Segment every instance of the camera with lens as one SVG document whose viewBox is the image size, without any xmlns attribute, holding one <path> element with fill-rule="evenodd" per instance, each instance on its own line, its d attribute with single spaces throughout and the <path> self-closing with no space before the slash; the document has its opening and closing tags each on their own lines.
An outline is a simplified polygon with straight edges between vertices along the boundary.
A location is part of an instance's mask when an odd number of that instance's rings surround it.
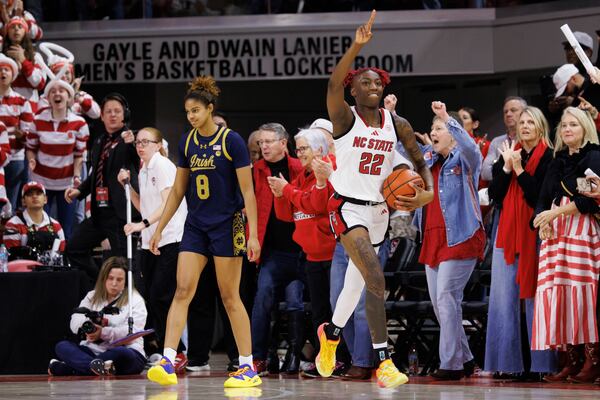
<svg viewBox="0 0 600 400">
<path fill-rule="evenodd" d="M 103 324 L 104 315 L 114 315 L 119 313 L 120 311 L 118 307 L 110 306 L 105 306 L 102 310 L 98 311 L 91 310 L 85 307 L 79 307 L 74 309 L 73 313 L 84 314 L 88 320 L 83 323 L 79 330 L 79 336 L 84 338 L 86 334 L 90 334 L 95 332 L 97 330 L 96 325 L 102 326 Z"/>
</svg>

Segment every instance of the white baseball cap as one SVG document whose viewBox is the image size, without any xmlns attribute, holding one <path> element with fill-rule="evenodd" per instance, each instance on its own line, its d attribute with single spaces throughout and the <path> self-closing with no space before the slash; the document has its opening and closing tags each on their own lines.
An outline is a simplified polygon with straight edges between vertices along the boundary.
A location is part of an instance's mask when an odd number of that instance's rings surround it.
<svg viewBox="0 0 600 400">
<path fill-rule="evenodd" d="M 579 44 L 593 50 L 594 46 L 594 42 L 591 36 L 588 34 L 584 32 L 578 31 L 574 31 L 573 34 Z M 566 41 L 562 44 L 568 43 L 570 42 Z"/>
<path fill-rule="evenodd" d="M 580 72 L 575 65 L 571 64 L 564 64 L 556 70 L 553 76 L 553 82 L 557 90 L 554 98 L 561 96 L 564 92 L 567 86 L 568 81 L 576 74 Z"/>
<path fill-rule="evenodd" d="M 318 119 L 317 119 L 310 125 L 309 129 L 311 129 L 318 128 L 323 129 L 331 133 L 333 132 L 333 127 L 332 122 L 326 119 L 320 118 Z"/>
</svg>

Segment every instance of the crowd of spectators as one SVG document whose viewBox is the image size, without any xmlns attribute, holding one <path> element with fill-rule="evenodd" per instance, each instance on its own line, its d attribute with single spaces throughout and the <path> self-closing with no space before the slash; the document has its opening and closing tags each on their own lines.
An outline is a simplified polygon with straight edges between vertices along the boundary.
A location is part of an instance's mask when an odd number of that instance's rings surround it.
<svg viewBox="0 0 600 400">
<path fill-rule="evenodd" d="M 486 239 L 492 254 L 485 370 L 501 375 L 526 373 L 524 358 L 532 359 L 530 371 L 545 373 L 547 381 L 591 382 L 600 377 L 600 349 L 595 311 L 600 261 L 599 193 L 600 149 L 598 142 L 600 95 L 600 70 L 586 71 L 565 42 L 566 62 L 552 75 L 553 94 L 538 109 L 519 96 L 508 96 L 502 105 L 505 132 L 484 132 L 474 104 L 461 106 L 455 114 L 435 103 L 430 134 L 415 133 L 435 180 L 434 201 L 415 213 L 422 240 L 419 262 L 425 266 L 433 308 L 441 327 L 439 379 L 459 379 L 471 373 L 473 359 L 462 326 L 461 302 L 463 290 L 477 261 L 484 259 Z M 99 103 L 81 88 L 81 79 L 74 76 L 73 59 L 63 54 L 36 54 L 34 43 L 42 41 L 43 32 L 33 16 L 41 3 L 29 2 L 32 13 L 25 11 L 21 0 L 0 4 L 4 40 L 0 63 L 0 204 L 6 223 L 3 241 L 15 257 L 51 250 L 57 242 L 72 267 L 84 271 L 97 288 L 88 294 L 80 306 L 101 309 L 113 303 L 123 307 L 128 300 L 119 298 L 124 282 L 127 235 L 135 235 L 141 246 L 134 256 L 142 279 L 134 298 L 139 324 L 157 330 L 153 340 L 131 342 L 123 353 L 109 353 L 104 342 L 121 338 L 123 321 L 113 317 L 85 336 L 81 344 L 60 342 L 50 369 L 57 374 L 104 374 L 140 372 L 141 358 L 163 347 L 167 310 L 175 292 L 176 257 L 187 210 L 184 201 L 162 235 L 160 256 L 149 252 L 149 241 L 163 211 L 175 178 L 176 166 L 165 156 L 166 144 L 159 130 L 149 126 L 135 133 L 127 127 L 133 108 L 120 93 L 109 94 Z M 317 116 L 295 135 L 293 146 L 288 130 L 278 122 L 265 122 L 248 136 L 247 150 L 252 162 L 254 188 L 258 206 L 258 238 L 263 252 L 256 263 L 245 262 L 240 292 L 251 319 L 254 368 L 262 375 L 272 372 L 318 376 L 310 354 L 303 351 L 307 340 L 319 351 L 315 327 L 330 319 L 343 285 L 348 256 L 329 230 L 326 200 L 334 192 L 328 177 L 337 166 L 331 122 Z M 189 341 L 178 345 L 176 369 L 207 370 L 215 316 L 216 283 L 214 272 L 201 275 L 199 295 L 203 300 L 191 302 L 188 324 Z M 345 346 L 339 346 L 335 373 L 349 379 L 369 379 L 373 363 L 363 295 L 353 316 L 344 329 Z M 278 361 L 271 323 L 274 308 L 286 315 L 288 352 L 282 366 Z M 229 323 L 224 320 L 225 342 L 232 371 L 239 365 Z M 585 31 L 574 35 L 591 57 L 597 44 Z M 132 188 L 133 222 L 127 223 L 124 184 Z M 98 2 L 122 19 L 127 2 Z M 93 250 L 102 244 L 111 258 L 100 266 L 92 258 Z M 102 132 L 90 142 L 88 120 L 100 119 Z M 521 302 L 523 301 L 529 338 L 521 338 Z M 384 107 L 395 115 L 396 98 L 385 98 Z M 390 255 L 389 240 L 379 251 L 383 264 Z M 168 4 L 203 5 L 205 14 L 211 2 L 173 2 Z M 306 303 L 310 303 L 312 329 L 306 329 Z M 70 321 L 75 334 L 84 319 L 78 315 Z M 214 124 L 227 128 L 225 116 L 214 114 Z M 354 7 L 372 7 L 371 2 L 339 2 Z M 480 208 L 480 198 L 490 198 L 492 209 Z M 420 6 L 434 8 L 444 2 L 423 1 Z M 560 366 L 557 351 L 566 351 L 566 363 Z M 521 342 L 527 340 L 531 355 L 523 354 Z M 267 2 L 272 7 L 285 7 L 286 2 Z M 262 2 L 251 2 L 251 7 L 263 7 Z"/>
</svg>

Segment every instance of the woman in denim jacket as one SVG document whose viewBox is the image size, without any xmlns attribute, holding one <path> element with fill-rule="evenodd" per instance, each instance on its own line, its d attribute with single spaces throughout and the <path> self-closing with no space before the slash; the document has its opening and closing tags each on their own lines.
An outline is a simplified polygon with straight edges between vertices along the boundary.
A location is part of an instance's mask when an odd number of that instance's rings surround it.
<svg viewBox="0 0 600 400">
<path fill-rule="evenodd" d="M 462 324 L 462 312 L 461 305 L 464 287 L 468 281 L 478 259 L 482 258 L 485 244 L 485 235 L 482 222 L 477 190 L 482 158 L 479 148 L 475 142 L 456 120 L 449 116 L 444 103 L 435 100 L 432 104 L 432 109 L 435 114 L 432 125 L 431 135 L 431 143 L 423 148 L 424 155 L 434 178 L 434 200 L 425 207 L 418 210 L 415 217 L 423 239 L 419 262 L 425 265 L 428 287 L 435 314 L 440 325 L 440 342 L 439 346 L 440 368 L 431 375 L 438 380 L 458 380 L 473 372 L 473 359 Z"/>
</svg>

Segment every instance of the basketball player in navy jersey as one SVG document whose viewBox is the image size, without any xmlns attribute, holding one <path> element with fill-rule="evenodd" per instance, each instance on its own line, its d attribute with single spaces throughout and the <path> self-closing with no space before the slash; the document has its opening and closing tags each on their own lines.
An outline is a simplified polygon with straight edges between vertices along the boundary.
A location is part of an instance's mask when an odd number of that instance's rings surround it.
<svg viewBox="0 0 600 400">
<path fill-rule="evenodd" d="M 373 68 L 365 68 L 348 72 L 359 50 L 372 38 L 371 27 L 376 16 L 373 10 L 368 22 L 357 29 L 354 42 L 344 55 L 334 70 L 328 84 L 327 101 L 328 113 L 332 122 L 338 167 L 330 177 L 335 193 L 330 200 L 329 205 L 332 229 L 341 242 L 350 257 L 342 291 L 337 301 L 331 323 L 324 323 L 317 329 L 321 347 L 316 360 L 317 369 L 322 376 L 330 376 L 335 366 L 335 353 L 341 331 L 359 301 L 362 290 L 366 285 L 366 312 L 373 345 L 377 369 L 376 373 L 379 387 L 392 388 L 408 381 L 407 377 L 398 371 L 390 359 L 387 347 L 387 333 L 384 300 L 385 281 L 375 248 L 384 241 L 389 221 L 389 213 L 381 192 L 383 181 L 393 171 L 396 142 L 400 140 L 417 171 L 426 182 L 426 189 L 415 188 L 415 197 L 399 196 L 395 204 L 411 211 L 430 202 L 433 198 L 433 178 L 417 145 L 411 125 L 404 119 L 380 107 L 384 86 L 390 81 L 388 72 Z M 355 98 L 356 106 L 350 107 L 344 100 L 344 89 L 345 85 L 351 85 L 351 95 Z"/>
<path fill-rule="evenodd" d="M 190 132 L 182 136 L 179 145 L 179 159 L 175 181 L 154 235 L 150 242 L 150 250 L 157 255 L 162 231 L 176 211 L 185 194 L 188 208 L 188 213 L 180 246 L 177 270 L 177 289 L 168 314 L 164 353 L 160 363 L 148 370 L 148 379 L 163 385 L 177 384 L 177 378 L 173 368 L 177 345 L 187 320 L 188 307 L 195 293 L 199 278 L 210 256 L 214 259 L 218 286 L 227 312 L 238 349 L 240 366 L 225 382 L 225 387 L 253 387 L 261 384 L 261 378 L 253 371 L 250 325 L 248 315 L 239 295 L 239 286 L 241 277 L 242 257 L 246 252 L 245 227 L 241 212 L 244 208 L 248 220 L 249 234 L 247 245 L 247 255 L 251 262 L 260 256 L 260 247 L 257 237 L 257 213 L 249 157 L 244 140 L 235 132 L 214 123 L 212 117 L 219 92 L 213 77 L 200 76 L 192 81 L 185 99 L 185 109 L 192 128 Z"/>
</svg>

